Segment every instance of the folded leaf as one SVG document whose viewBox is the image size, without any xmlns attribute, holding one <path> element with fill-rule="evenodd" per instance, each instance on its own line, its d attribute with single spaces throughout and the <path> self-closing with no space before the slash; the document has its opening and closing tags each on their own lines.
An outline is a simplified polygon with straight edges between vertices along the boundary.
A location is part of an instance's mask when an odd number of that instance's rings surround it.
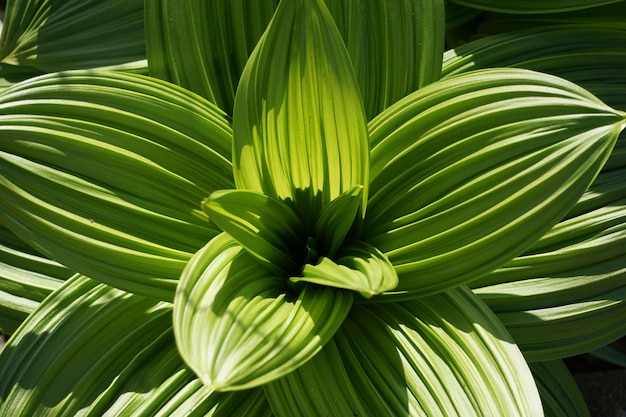
<svg viewBox="0 0 626 417">
<path fill-rule="evenodd" d="M 311 227 L 323 207 L 353 186 L 363 185 L 363 200 L 367 197 L 368 171 L 368 150 L 366 121 L 357 83 L 346 48 L 330 14 L 321 0 L 296 0 L 281 2 L 267 31 L 252 55 L 241 78 L 236 98 L 233 117 L 234 141 L 233 167 L 237 188 L 260 191 L 283 200 L 290 201 L 306 227 Z"/>
<path fill-rule="evenodd" d="M 315 355 L 332 336 L 343 321 L 352 304 L 352 297 L 349 293 L 327 288 L 305 285 L 298 294 L 288 290 L 286 277 L 273 276 L 266 270 L 227 234 L 222 234 L 210 242 L 193 257 L 181 277 L 174 305 L 174 328 L 179 350 L 187 363 L 208 387 L 220 391 L 237 390 L 258 386 L 280 377 L 296 369 Z"/>
<path fill-rule="evenodd" d="M 27 81 L 0 93 L 0 131 L 3 139 L 0 145 L 0 220 L 17 235 L 42 253 L 74 270 L 115 286 L 160 299 L 172 299 L 176 282 L 187 260 L 219 231 L 211 227 L 201 209 L 201 201 L 213 191 L 233 187 L 230 159 L 231 132 L 224 115 L 203 99 L 173 85 L 140 76 L 86 71 L 56 74 Z"/>
<path fill-rule="evenodd" d="M 370 123 L 372 150 L 372 181 L 363 239 L 386 254 L 399 273 L 400 283 L 395 292 L 409 296 L 431 293 L 474 279 L 523 251 L 562 218 L 588 187 L 608 157 L 620 131 L 625 125 L 625 115 L 604 105 L 587 92 L 564 80 L 526 70 L 494 69 L 454 77 L 423 89 L 401 101 Z"/>
<path fill-rule="evenodd" d="M 268 384 L 264 387 L 271 405 L 277 415 L 301 416 L 347 415 L 370 416 L 468 416 L 543 415 L 541 404 L 532 376 L 521 355 L 493 314 L 465 288 L 404 303 L 355 305 L 340 330 L 318 355 L 291 374 Z"/>
<path fill-rule="evenodd" d="M 96 0 L 35 0 L 33 1 L 12 1 L 7 8 L 0 44 L 0 61 L 9 64 L 36 68 L 44 72 L 103 67 L 126 67 L 128 63 L 145 60 L 145 44 L 144 35 L 143 4 L 142 0 L 113 0 L 104 2 Z"/>
<path fill-rule="evenodd" d="M 125 293 L 81 276 L 71 279 L 42 303 L 11 338 L 0 354 L 0 415 L 71 417 L 78 415 L 125 416 L 188 415 L 192 412 L 207 415 L 228 417 L 249 411 L 251 416 L 268 416 L 268 406 L 263 394 L 260 390 L 223 394 L 210 391 L 186 368 L 177 352 L 171 328 L 171 305 Z M 37 389 L 32 389 L 33 381 L 37 381 Z"/>
<path fill-rule="evenodd" d="M 279 274 L 287 275 L 298 272 L 304 256 L 306 232 L 300 220 L 292 210 L 284 203 L 272 197 L 256 192 L 243 190 L 215 191 L 203 204 L 203 208 L 211 220 L 232 237 L 252 255 L 264 264 L 265 268 Z"/>
<path fill-rule="evenodd" d="M 362 200 L 363 186 L 356 186 L 339 196 L 324 207 L 321 212 L 315 223 L 313 231 L 318 249 L 322 253 L 331 257 L 335 255 L 350 230 L 356 222 L 359 226 L 362 218 L 360 211 Z"/>
</svg>

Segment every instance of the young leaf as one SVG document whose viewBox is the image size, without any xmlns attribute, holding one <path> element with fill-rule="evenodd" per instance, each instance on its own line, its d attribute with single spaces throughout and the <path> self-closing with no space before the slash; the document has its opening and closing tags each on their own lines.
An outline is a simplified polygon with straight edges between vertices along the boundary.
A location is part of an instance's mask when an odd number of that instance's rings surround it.
<svg viewBox="0 0 626 417">
<path fill-rule="evenodd" d="M 356 186 L 339 196 L 324 207 L 316 221 L 313 231 L 318 248 L 322 249 L 323 253 L 332 258 L 343 242 L 346 236 L 355 222 L 361 220 L 357 216 L 361 207 L 363 186 Z"/>
<path fill-rule="evenodd" d="M 203 208 L 211 220 L 232 237 L 252 255 L 263 263 L 266 268 L 276 273 L 285 275 L 297 271 L 302 260 L 305 248 L 305 229 L 300 220 L 292 210 L 284 203 L 274 198 L 261 193 L 243 190 L 215 191 L 203 204 Z"/>
<path fill-rule="evenodd" d="M 292 203 L 296 211 L 307 227 L 311 227 L 324 206 L 354 186 L 364 185 L 363 198 L 367 197 L 368 171 L 368 149 L 365 116 L 356 79 L 346 49 L 330 14 L 321 0 L 296 0 L 281 2 L 267 31 L 250 58 L 242 76 L 236 97 L 233 117 L 234 141 L 233 166 L 237 188 L 256 190 Z"/>
<path fill-rule="evenodd" d="M 222 234 L 210 242 L 194 256 L 181 276 L 174 304 L 174 329 L 180 353 L 187 363 L 208 387 L 220 391 L 238 390 L 258 386 L 280 377 L 296 369 L 315 355 L 332 336 L 343 321 L 352 304 L 352 297 L 349 293 L 327 288 L 305 285 L 298 294 L 288 293 L 286 277 L 273 276 L 263 268 L 227 234 Z"/>
<path fill-rule="evenodd" d="M 265 386 L 266 393 L 274 411 L 279 415 L 297 416 L 352 415 L 365 416 L 501 416 L 518 415 L 543 416 L 540 399 L 531 374 L 521 354 L 494 315 L 468 289 L 463 288 L 404 303 L 355 305 L 342 327 L 318 355 L 294 372 Z"/>
<path fill-rule="evenodd" d="M 386 254 L 399 273 L 400 283 L 395 291 L 415 295 L 431 293 L 474 279 L 520 253 L 563 217 L 588 187 L 608 157 L 620 131 L 626 126 L 626 115 L 604 105 L 587 92 L 561 79 L 525 70 L 493 69 L 457 76 L 424 88 L 390 108 L 370 123 L 372 146 L 372 181 L 363 239 Z"/>
</svg>

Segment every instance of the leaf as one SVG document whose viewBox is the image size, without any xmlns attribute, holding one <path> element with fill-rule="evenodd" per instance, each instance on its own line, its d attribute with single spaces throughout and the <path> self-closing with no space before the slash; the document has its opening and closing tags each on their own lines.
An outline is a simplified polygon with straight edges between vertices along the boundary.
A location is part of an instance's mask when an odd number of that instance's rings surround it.
<svg viewBox="0 0 626 417">
<path fill-rule="evenodd" d="M 583 397 L 574 379 L 568 369 L 562 361 L 555 361 L 532 363 L 530 367 L 536 381 L 542 401 L 546 416 L 557 417 L 589 417 L 590 415 Z"/>
<path fill-rule="evenodd" d="M 215 393 L 204 387 L 184 365 L 176 350 L 171 328 L 171 305 L 125 293 L 77 275 L 48 297 L 11 338 L 0 354 L 0 415 L 61 416 L 84 415 L 119 416 L 209 415 L 218 416 L 232 416 L 246 409 L 254 416 L 267 416 L 269 410 L 261 390 L 228 394 Z"/>
<path fill-rule="evenodd" d="M 316 221 L 313 232 L 317 246 L 320 252 L 331 257 L 335 255 L 350 230 L 353 226 L 363 215 L 357 216 L 361 207 L 363 186 L 356 186 L 342 194 L 324 207 Z"/>
<path fill-rule="evenodd" d="M 561 219 L 588 187 L 606 160 L 624 124 L 624 114 L 607 107 L 587 92 L 563 80 L 546 75 L 518 69 L 494 69 L 470 73 L 439 82 L 407 97 L 370 123 L 372 150 L 372 172 L 371 193 L 364 227 L 363 240 L 380 249 L 390 260 L 398 272 L 401 284 L 394 291 L 403 296 L 424 295 L 470 281 L 491 270 L 523 251 Z"/>
<path fill-rule="evenodd" d="M 474 8 L 505 13 L 523 13 L 527 14 L 538 13 L 553 13 L 590 8 L 613 3 L 617 3 L 623 0 L 552 0 L 548 2 L 539 0 L 528 0 L 523 2 L 519 2 L 514 0 L 450 0 L 451 2 Z"/>
<path fill-rule="evenodd" d="M 541 403 L 531 374 L 521 355 L 493 314 L 474 296 L 466 289 L 457 289 L 446 293 L 402 303 L 355 305 L 339 331 L 317 356 L 294 372 L 265 386 L 266 394 L 276 415 L 302 416 L 325 415 L 392 416 L 429 416 L 542 415 Z"/>
<path fill-rule="evenodd" d="M 352 304 L 352 297 L 349 293 L 327 288 L 321 288 L 305 285 L 299 293 L 291 293 L 287 287 L 286 277 L 270 275 L 227 234 L 222 234 L 210 242 L 193 257 L 181 277 L 174 305 L 174 328 L 179 350 L 185 361 L 209 388 L 219 391 L 239 390 L 259 386 L 293 371 L 314 356 L 332 336 L 343 321 Z"/>
<path fill-rule="evenodd" d="M 0 60 L 4 63 L 36 68 L 44 72 L 103 67 L 127 68 L 128 64 L 145 59 L 145 48 L 143 10 L 143 2 L 139 0 L 116 0 L 103 2 L 96 0 L 36 0 L 34 1 L 11 1 L 7 7 L 0 45 Z"/>
<path fill-rule="evenodd" d="M 0 225 L 0 332 L 4 334 L 12 334 L 21 323 L 39 304 L 48 294 L 61 285 L 63 281 L 71 277 L 74 273 L 61 265 L 45 257 L 24 243 L 6 228 Z"/>
<path fill-rule="evenodd" d="M 355 0 L 325 0 L 343 38 L 349 53 L 361 90 L 368 119 L 372 118 L 389 106 L 413 91 L 439 79 L 444 42 L 445 21 L 443 0 L 388 0 L 384 2 Z"/>
<path fill-rule="evenodd" d="M 305 230 L 300 220 L 288 206 L 279 200 L 257 192 L 242 190 L 230 190 L 228 191 L 217 191 L 211 194 L 208 199 L 204 201 L 203 208 L 211 220 L 232 237 L 268 269 L 278 274 L 286 274 L 298 272 L 305 246 Z"/>
<path fill-rule="evenodd" d="M 278 0 L 219 0 L 163 1 L 151 0 L 146 2 L 146 44 L 151 75 L 182 86 L 205 97 L 231 115 L 235 93 L 240 76 L 251 52 L 261 36 L 274 13 Z"/>
<path fill-rule="evenodd" d="M 187 260 L 219 231 L 210 226 L 200 208 L 200 202 L 216 189 L 233 188 L 230 162 L 231 132 L 223 114 L 199 97 L 167 83 L 140 76 L 88 71 L 56 74 L 31 80 L 4 91 L 0 96 L 0 129 L 3 139 L 0 145 L 0 221 L 26 242 L 46 255 L 70 268 L 117 287 L 165 300 L 173 298 L 176 282 Z"/>
<path fill-rule="evenodd" d="M 365 116 L 355 76 L 346 49 L 330 15 L 321 0 L 296 0 L 281 3 L 266 33 L 250 58 L 242 76 L 235 101 L 233 120 L 234 142 L 233 168 L 237 188 L 260 191 L 282 200 L 290 201 L 306 227 L 311 227 L 323 207 L 343 193 L 355 186 L 364 186 L 363 199 L 367 198 L 368 170 L 368 149 Z"/>
</svg>

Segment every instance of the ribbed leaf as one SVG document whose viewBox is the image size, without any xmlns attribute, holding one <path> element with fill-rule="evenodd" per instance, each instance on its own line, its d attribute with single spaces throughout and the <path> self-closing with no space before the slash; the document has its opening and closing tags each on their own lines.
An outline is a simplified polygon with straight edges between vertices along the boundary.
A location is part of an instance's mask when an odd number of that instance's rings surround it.
<svg viewBox="0 0 626 417">
<path fill-rule="evenodd" d="M 146 4 L 146 44 L 151 75 L 180 85 L 205 97 L 230 114 L 232 110 L 235 93 L 239 78 L 251 52 L 263 33 L 275 10 L 278 0 L 190 0 L 186 1 L 170 0 L 148 0 Z"/>
<path fill-rule="evenodd" d="M 388 0 L 383 2 L 375 0 L 325 0 L 342 35 L 349 52 L 361 89 L 367 114 L 370 119 L 398 100 L 421 87 L 439 79 L 444 42 L 445 22 L 443 0 Z"/>
<path fill-rule="evenodd" d="M 306 282 L 333 287 L 347 289 L 361 293 L 363 297 L 368 298 L 386 291 L 394 289 L 398 283 L 398 277 L 395 270 L 385 255 L 373 247 L 363 242 L 350 242 L 343 246 L 338 254 L 336 262 L 326 257 L 321 257 L 314 265 L 310 264 L 305 265 L 302 272 L 303 276 L 290 278 L 291 282 Z"/>
<path fill-rule="evenodd" d="M 307 227 L 311 227 L 324 205 L 356 185 L 364 185 L 363 198 L 367 197 L 368 171 L 368 149 L 365 116 L 356 80 L 347 51 L 328 11 L 321 0 L 295 0 L 281 3 L 271 24 L 252 56 L 242 76 L 235 102 L 234 115 L 234 146 L 233 165 L 237 187 L 261 191 L 284 200 L 291 200 L 297 212 Z"/>
<path fill-rule="evenodd" d="M 356 216 L 361 210 L 363 186 L 357 186 L 342 194 L 324 207 L 321 212 L 315 223 L 313 231 L 318 249 L 325 255 L 333 257 L 343 242 L 346 236 L 354 224 L 356 219 L 359 225 L 363 215 Z"/>
<path fill-rule="evenodd" d="M 175 86 L 140 76 L 90 72 L 74 72 L 51 75 L 25 82 L 0 94 L 0 131 L 3 138 L 0 148 L 0 218 L 13 232 L 43 253 L 77 271 L 117 287 L 164 299 L 172 299 L 178 277 L 189 257 L 219 232 L 210 226 L 201 210 L 201 201 L 216 189 L 233 188 L 230 162 L 231 131 L 223 115 L 205 100 Z"/>
<path fill-rule="evenodd" d="M 562 361 L 552 361 L 548 362 L 540 362 L 531 364 L 530 368 L 536 381 L 543 405 L 546 417 L 589 417 L 590 415 L 583 397 L 574 379 L 568 369 Z"/>
<path fill-rule="evenodd" d="M 8 1 L 0 45 L 0 61 L 9 64 L 36 68 L 44 72 L 101 67 L 116 67 L 123 68 L 136 61 L 145 60 L 143 0 L 111 0 L 103 2 L 98 0 L 44 0 L 26 1 L 14 0 Z"/>
<path fill-rule="evenodd" d="M 388 109 L 370 124 L 372 151 L 372 182 L 363 240 L 377 247 L 389 257 L 401 277 L 397 293 L 409 292 L 415 295 L 430 293 L 473 279 L 523 251 L 564 216 L 589 185 L 607 158 L 624 124 L 624 114 L 605 106 L 589 93 L 561 79 L 524 70 L 507 69 L 480 71 L 442 81 L 421 90 Z"/>
<path fill-rule="evenodd" d="M 272 275 L 264 269 L 227 234 L 222 234 L 210 242 L 193 257 L 181 277 L 174 305 L 174 328 L 180 353 L 187 363 L 208 387 L 218 390 L 237 390 L 260 385 L 293 371 L 315 355 L 332 336 L 343 321 L 352 304 L 352 297 L 349 293 L 322 287 L 304 286 L 298 295 L 288 292 L 286 277 Z"/>
<path fill-rule="evenodd" d="M 62 284 L 64 280 L 72 276 L 73 272 L 59 264 L 45 257 L 27 245 L 7 229 L 0 225 L 0 332 L 4 334 L 12 334 L 21 323 L 39 304 L 47 295 Z"/>
<path fill-rule="evenodd" d="M 478 9 L 507 13 L 523 13 L 527 14 L 536 13 L 551 13 L 590 8 L 602 5 L 621 2 L 623 0 L 552 0 L 548 1 L 538 0 L 528 0 L 524 1 L 510 0 L 449 0 L 455 3 Z"/>
<path fill-rule="evenodd" d="M 10 340 L 0 354 L 0 415 L 72 417 L 79 415 L 108 416 L 141 416 L 206 415 L 230 417 L 242 412 L 249 412 L 251 416 L 267 416 L 271 414 L 261 390 L 229 394 L 215 393 L 204 387 L 184 365 L 177 352 L 171 329 L 171 305 L 146 299 L 116 290 L 78 275 L 48 297 Z"/>
<path fill-rule="evenodd" d="M 279 274 L 297 273 L 304 254 L 305 242 L 305 229 L 300 220 L 288 206 L 279 200 L 261 193 L 243 190 L 215 191 L 203 204 L 203 208 L 211 220 L 232 237 L 252 255 L 264 264 L 267 269 Z"/>
<path fill-rule="evenodd" d="M 317 356 L 294 372 L 264 387 L 275 414 L 293 416 L 402 416 L 502 416 L 517 415 L 542 416 L 541 403 L 531 374 L 521 355 L 495 317 L 478 299 L 464 288 L 404 303 L 355 305 L 344 324 L 334 337 Z"/>
</svg>

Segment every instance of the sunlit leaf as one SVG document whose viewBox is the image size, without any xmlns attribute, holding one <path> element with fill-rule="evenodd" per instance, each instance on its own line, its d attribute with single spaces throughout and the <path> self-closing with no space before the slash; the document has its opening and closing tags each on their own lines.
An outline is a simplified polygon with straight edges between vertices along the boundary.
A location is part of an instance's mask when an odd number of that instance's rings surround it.
<svg viewBox="0 0 626 417">
<path fill-rule="evenodd" d="M 3 92 L 0 96 L 0 131 L 3 138 L 0 147 L 0 219 L 11 230 L 35 248 L 72 269 L 121 288 L 158 298 L 171 299 L 179 275 L 189 257 L 219 231 L 210 227 L 200 203 L 213 191 L 233 187 L 230 161 L 231 131 L 222 113 L 199 97 L 166 83 L 140 76 L 89 72 L 56 73 L 25 82 Z"/>
<path fill-rule="evenodd" d="M 359 416 L 467 416 L 542 415 L 541 403 L 531 374 L 521 355 L 495 317 L 478 299 L 464 288 L 404 303 L 365 305 L 355 306 L 339 331 L 317 356 L 294 372 L 264 387 L 276 415 L 303 416 L 322 416 L 326 415 Z"/>
<path fill-rule="evenodd" d="M 587 92 L 561 79 L 524 70 L 485 70 L 458 76 L 425 88 L 401 101 L 370 123 L 372 142 L 372 175 L 371 192 L 364 230 L 364 240 L 377 247 L 387 255 L 399 273 L 400 281 L 397 291 L 416 295 L 430 293 L 465 282 L 493 269 L 524 250 L 564 216 L 593 180 L 610 153 L 620 131 L 626 124 L 624 114 L 607 107 Z"/>
<path fill-rule="evenodd" d="M 321 0 L 296 0 L 281 3 L 268 30 L 254 52 L 242 76 L 236 98 L 233 118 L 234 130 L 234 150 L 233 161 L 235 180 L 238 188 L 257 190 L 292 203 L 294 208 L 307 227 L 311 227 L 323 206 L 354 186 L 363 185 L 363 199 L 367 197 L 368 171 L 368 149 L 365 116 L 356 79 L 346 49 L 330 14 Z"/>
<path fill-rule="evenodd" d="M 342 323 L 352 304 L 351 294 L 333 289 L 306 285 L 297 293 L 289 292 L 286 277 L 272 275 L 262 267 L 227 234 L 222 234 L 210 242 L 194 256 L 181 277 L 174 305 L 174 327 L 180 353 L 187 363 L 208 387 L 218 390 L 238 390 L 261 385 L 295 370 L 319 351 Z"/>
</svg>

